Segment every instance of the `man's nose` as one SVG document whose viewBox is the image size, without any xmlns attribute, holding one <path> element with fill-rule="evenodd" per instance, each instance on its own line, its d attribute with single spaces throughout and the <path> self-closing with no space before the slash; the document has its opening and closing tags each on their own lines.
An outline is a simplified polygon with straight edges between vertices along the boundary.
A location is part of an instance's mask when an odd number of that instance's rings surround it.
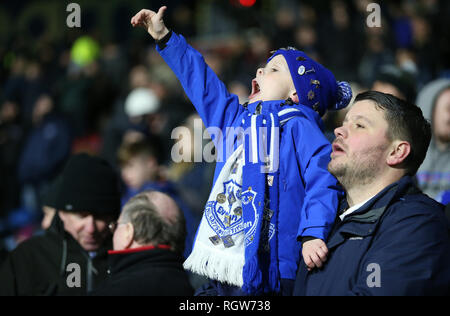
<svg viewBox="0 0 450 316">
<path fill-rule="evenodd" d="M 86 232 L 90 233 L 94 233 L 96 229 L 95 224 L 95 219 L 93 215 L 90 215 L 85 218 L 84 228 Z"/>
<path fill-rule="evenodd" d="M 337 139 L 339 136 L 345 138 L 346 134 L 345 128 L 342 124 L 342 126 L 338 127 L 334 130 L 334 133 Z"/>
</svg>

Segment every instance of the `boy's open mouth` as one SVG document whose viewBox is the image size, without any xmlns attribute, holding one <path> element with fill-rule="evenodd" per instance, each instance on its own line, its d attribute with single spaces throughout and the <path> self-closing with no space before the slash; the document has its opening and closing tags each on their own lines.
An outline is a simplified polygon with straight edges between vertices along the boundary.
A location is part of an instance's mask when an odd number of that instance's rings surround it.
<svg viewBox="0 0 450 316">
<path fill-rule="evenodd" d="M 252 91 L 248 99 L 251 100 L 257 96 L 260 92 L 260 88 L 258 83 L 255 78 L 254 80 L 253 78 L 252 83 Z"/>
</svg>

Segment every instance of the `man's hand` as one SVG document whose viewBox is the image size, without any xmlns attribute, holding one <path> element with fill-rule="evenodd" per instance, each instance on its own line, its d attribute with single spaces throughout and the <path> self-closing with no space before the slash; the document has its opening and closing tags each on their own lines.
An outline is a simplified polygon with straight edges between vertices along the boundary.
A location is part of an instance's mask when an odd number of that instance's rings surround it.
<svg viewBox="0 0 450 316">
<path fill-rule="evenodd" d="M 140 11 L 131 19 L 131 23 L 133 27 L 140 26 L 145 27 L 150 35 L 156 40 L 162 39 L 165 35 L 169 33 L 169 31 L 165 25 L 163 19 L 164 12 L 166 11 L 167 7 L 163 5 L 156 14 L 154 11 L 144 9 Z"/>
<path fill-rule="evenodd" d="M 328 249 L 324 241 L 320 239 L 313 239 L 303 243 L 302 252 L 303 258 L 305 263 L 308 268 L 308 271 L 310 271 L 316 267 L 321 268 L 323 264 L 327 259 Z"/>
</svg>

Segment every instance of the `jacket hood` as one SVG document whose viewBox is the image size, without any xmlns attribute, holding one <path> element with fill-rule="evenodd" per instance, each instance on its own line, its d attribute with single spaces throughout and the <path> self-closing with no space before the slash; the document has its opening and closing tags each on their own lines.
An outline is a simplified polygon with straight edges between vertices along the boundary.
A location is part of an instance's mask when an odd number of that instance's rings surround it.
<svg viewBox="0 0 450 316">
<path fill-rule="evenodd" d="M 416 103 L 421 109 L 425 118 L 430 121 L 432 121 L 432 115 L 436 98 L 442 91 L 450 86 L 450 79 L 439 79 L 434 81 L 433 81 L 426 85 L 419 93 L 417 98 Z"/>
</svg>

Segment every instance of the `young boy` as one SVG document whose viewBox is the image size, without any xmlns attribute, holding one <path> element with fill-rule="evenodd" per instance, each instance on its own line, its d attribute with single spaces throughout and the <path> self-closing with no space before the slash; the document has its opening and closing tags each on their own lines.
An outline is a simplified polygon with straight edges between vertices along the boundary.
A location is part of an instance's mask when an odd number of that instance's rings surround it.
<svg viewBox="0 0 450 316">
<path fill-rule="evenodd" d="M 160 164 L 156 148 L 148 140 L 144 139 L 134 142 L 124 142 L 119 148 L 117 154 L 118 161 L 120 168 L 122 179 L 126 186 L 125 191 L 121 198 L 121 205 L 123 206 L 130 198 L 143 191 L 151 189 L 156 190 L 162 190 L 164 186 L 164 182 L 159 181 Z"/>
<path fill-rule="evenodd" d="M 232 155 L 225 160 L 217 162 L 214 183 L 196 238 L 193 251 L 184 264 L 185 268 L 214 280 L 211 284 L 213 290 L 208 294 L 231 295 L 274 293 L 290 294 L 298 266 L 301 247 L 304 260 L 309 268 L 320 267 L 326 259 L 328 250 L 325 241 L 336 214 L 339 190 L 336 179 L 326 170 L 332 148 L 321 132 L 322 123 L 321 117 L 327 109 L 339 109 L 345 107 L 351 99 L 351 90 L 347 83 L 337 83 L 332 73 L 301 52 L 291 48 L 277 50 L 268 61 L 266 66 L 257 70 L 248 104 L 240 105 L 237 96 L 229 94 L 225 86 L 205 63 L 203 57 L 187 43 L 183 37 L 168 30 L 162 18 L 166 7 L 161 7 L 157 13 L 149 10 L 142 10 L 131 19 L 132 26 L 144 26 L 157 43 L 157 50 L 177 76 L 190 99 L 207 127 L 218 128 L 227 133 L 227 141 L 219 137 L 213 138 L 218 152 L 226 152 L 231 128 L 249 131 L 231 137 L 234 141 Z M 268 152 L 269 160 L 260 161 L 258 155 L 261 151 Z"/>
<path fill-rule="evenodd" d="M 200 219 L 187 205 L 180 197 L 172 182 L 160 178 L 160 156 L 158 153 L 158 145 L 145 139 L 139 141 L 128 143 L 123 143 L 119 148 L 117 156 L 121 172 L 122 179 L 126 186 L 121 198 L 121 203 L 122 207 L 134 196 L 144 191 L 151 190 L 162 192 L 167 194 L 175 200 L 178 206 L 183 213 L 186 223 L 186 238 L 185 249 L 183 255 L 187 258 L 191 251 L 196 229 L 200 221 Z"/>
</svg>

